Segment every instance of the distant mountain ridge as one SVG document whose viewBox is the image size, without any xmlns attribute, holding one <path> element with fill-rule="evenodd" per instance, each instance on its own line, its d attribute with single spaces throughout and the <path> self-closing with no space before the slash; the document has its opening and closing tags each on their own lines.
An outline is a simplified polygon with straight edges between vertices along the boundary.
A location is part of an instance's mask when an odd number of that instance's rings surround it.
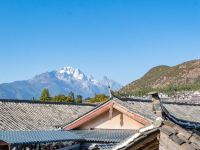
<svg viewBox="0 0 200 150">
<path fill-rule="evenodd" d="M 82 72 L 81 70 L 71 67 L 63 67 L 63 68 L 53 71 L 47 72 L 37 75 L 31 79 L 29 80 L 17 81 L 9 83 L 6 83 L 0 84 L 0 98 L 21 99 L 26 99 L 39 98 L 39 97 L 43 88 L 48 88 L 52 96 L 60 94 L 65 94 L 65 95 L 71 91 L 72 91 L 76 94 L 81 94 L 84 98 L 93 96 L 100 93 L 108 94 L 108 85 L 110 85 L 113 90 L 119 90 L 121 87 L 121 85 L 115 81 L 110 79 L 104 76 L 102 80 L 96 80 L 91 76 L 89 77 Z"/>
<path fill-rule="evenodd" d="M 192 90 L 200 87 L 200 60 L 194 60 L 186 62 L 175 66 L 169 67 L 171 66 L 163 66 L 165 65 L 155 67 L 149 70 L 144 76 L 137 80 L 136 80 L 125 86 L 119 91 L 122 93 L 136 93 L 145 89 L 147 89 L 146 91 L 150 90 L 166 88 L 171 89 L 169 88 L 177 87 L 179 87 L 174 90 L 188 89 L 187 88 Z"/>
</svg>

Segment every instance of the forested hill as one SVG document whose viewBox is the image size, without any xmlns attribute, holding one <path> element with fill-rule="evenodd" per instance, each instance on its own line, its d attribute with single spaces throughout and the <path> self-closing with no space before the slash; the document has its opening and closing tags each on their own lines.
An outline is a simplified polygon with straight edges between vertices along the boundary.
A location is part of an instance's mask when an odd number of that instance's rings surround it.
<svg viewBox="0 0 200 150">
<path fill-rule="evenodd" d="M 151 69 L 141 78 L 135 81 L 134 81 L 122 88 L 119 92 L 122 93 L 137 95 L 144 95 L 153 90 L 166 93 L 167 94 L 171 94 L 174 92 L 179 91 L 200 90 L 200 60 L 194 60 L 186 62 L 175 66 L 169 67 L 171 66 L 163 66 L 165 65 L 155 67 Z"/>
</svg>

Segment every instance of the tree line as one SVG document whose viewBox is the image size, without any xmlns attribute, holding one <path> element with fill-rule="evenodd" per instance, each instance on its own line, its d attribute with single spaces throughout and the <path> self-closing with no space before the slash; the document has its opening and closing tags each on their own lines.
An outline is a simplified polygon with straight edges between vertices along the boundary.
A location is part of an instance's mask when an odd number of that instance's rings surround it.
<svg viewBox="0 0 200 150">
<path fill-rule="evenodd" d="M 72 91 L 67 94 L 68 95 L 60 94 L 55 96 L 51 96 L 51 95 L 48 89 L 46 88 L 44 88 L 41 93 L 40 100 L 40 101 L 45 102 L 65 102 L 78 103 L 82 103 L 83 99 L 84 98 L 80 95 L 75 96 L 75 95 Z M 95 94 L 95 96 L 91 98 L 89 97 L 85 99 L 86 102 L 91 103 L 98 103 L 106 101 L 108 98 L 109 97 L 104 94 Z"/>
<path fill-rule="evenodd" d="M 137 90 L 133 92 L 125 93 L 127 94 L 135 96 L 143 96 L 148 95 L 148 93 L 152 91 L 156 91 L 162 93 L 164 93 L 170 96 L 174 95 L 177 93 L 175 92 L 188 91 L 193 91 L 200 90 L 200 81 L 195 82 L 197 83 L 190 84 L 174 85 L 170 85 L 165 87 L 159 88 L 154 88 L 148 87 L 150 88 L 144 88 Z M 125 94 L 123 93 L 116 93 L 121 96 L 125 96 Z"/>
<path fill-rule="evenodd" d="M 82 103 L 82 99 L 83 99 L 81 95 L 77 95 L 76 98 L 74 94 L 72 91 L 67 94 L 68 95 L 61 94 L 51 97 L 51 95 L 48 89 L 46 88 L 45 87 L 42 91 L 40 98 L 40 101 L 47 102 L 71 102 Z"/>
</svg>

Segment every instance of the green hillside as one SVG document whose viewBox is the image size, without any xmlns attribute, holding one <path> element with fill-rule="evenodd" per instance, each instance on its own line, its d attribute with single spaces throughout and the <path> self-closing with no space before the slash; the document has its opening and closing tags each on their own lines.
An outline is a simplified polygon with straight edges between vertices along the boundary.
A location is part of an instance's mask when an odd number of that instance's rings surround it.
<svg viewBox="0 0 200 150">
<path fill-rule="evenodd" d="M 140 95 L 145 95 L 149 92 L 153 90 L 160 91 L 158 92 L 163 92 L 170 95 L 171 94 L 178 91 L 199 90 L 200 88 L 200 60 L 193 60 L 175 66 L 169 67 L 171 66 L 158 66 L 151 69 L 141 78 L 137 80 L 132 82 L 124 87 L 119 91 L 122 94 Z"/>
</svg>

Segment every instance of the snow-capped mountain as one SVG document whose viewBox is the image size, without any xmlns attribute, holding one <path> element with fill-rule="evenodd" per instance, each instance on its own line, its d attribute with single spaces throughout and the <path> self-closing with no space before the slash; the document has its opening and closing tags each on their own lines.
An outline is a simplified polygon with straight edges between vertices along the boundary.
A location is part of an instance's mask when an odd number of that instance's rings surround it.
<svg viewBox="0 0 200 150">
<path fill-rule="evenodd" d="M 29 80 L 20 81 L 16 81 L 11 83 L 8 83 L 0 84 L 0 98 L 9 98 L 26 99 L 39 98 L 42 89 L 44 88 L 48 88 L 52 96 L 59 94 L 67 94 L 71 91 L 73 91 L 76 95 L 79 94 L 83 96 L 84 98 L 93 96 L 100 93 L 108 94 L 108 86 L 110 86 L 112 90 L 119 90 L 121 87 L 121 85 L 115 81 L 110 79 L 104 76 L 102 80 L 97 80 L 90 76 L 85 75 L 81 70 L 73 68 L 74 67 L 64 67 L 55 71 L 46 72 L 36 76 Z"/>
</svg>

